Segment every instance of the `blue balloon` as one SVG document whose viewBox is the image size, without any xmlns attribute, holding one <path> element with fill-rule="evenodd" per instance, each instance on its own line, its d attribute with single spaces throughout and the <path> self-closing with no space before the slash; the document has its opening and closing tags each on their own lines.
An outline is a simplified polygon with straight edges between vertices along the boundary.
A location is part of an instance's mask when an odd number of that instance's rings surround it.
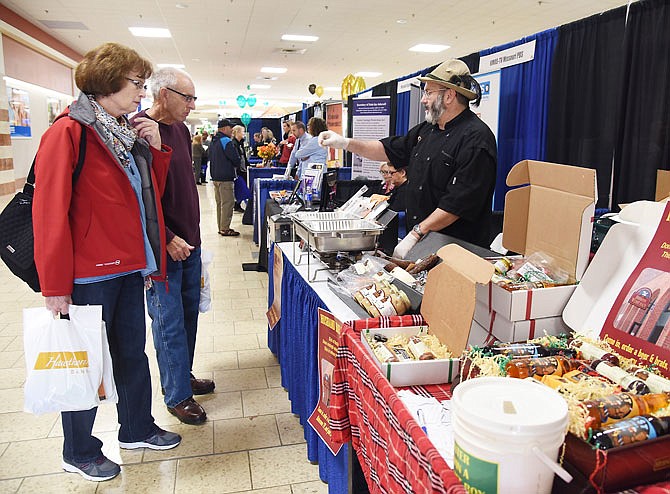
<svg viewBox="0 0 670 494">
<path fill-rule="evenodd" d="M 248 103 L 249 107 L 253 107 L 256 104 L 257 100 L 256 96 L 252 94 L 247 97 L 247 105 Z"/>
<path fill-rule="evenodd" d="M 242 95 L 239 95 L 237 98 L 237 103 L 240 108 L 244 108 L 244 107 L 247 103 L 247 99 Z"/>
<path fill-rule="evenodd" d="M 244 125 L 247 126 L 250 122 L 252 118 L 251 115 L 245 112 L 245 113 L 242 114 L 240 118 Z"/>
</svg>

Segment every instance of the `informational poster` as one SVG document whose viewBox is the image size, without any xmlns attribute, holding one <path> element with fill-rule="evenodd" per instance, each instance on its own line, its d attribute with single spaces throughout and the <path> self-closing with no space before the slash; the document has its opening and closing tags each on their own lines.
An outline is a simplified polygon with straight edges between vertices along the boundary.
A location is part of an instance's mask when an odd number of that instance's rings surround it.
<svg viewBox="0 0 670 494">
<path fill-rule="evenodd" d="M 342 445 L 341 443 L 335 443 L 332 439 L 332 432 L 329 426 L 329 406 L 333 376 L 342 324 L 333 314 L 318 308 L 318 342 L 319 380 L 319 400 L 308 421 L 311 426 L 324 442 L 333 454 L 337 455 Z"/>
<path fill-rule="evenodd" d="M 279 322 L 281 315 L 281 296 L 283 273 L 283 253 L 276 243 L 273 248 L 273 299 L 270 307 L 266 314 L 270 330 L 274 330 L 275 326 Z"/>
<path fill-rule="evenodd" d="M 341 102 L 326 104 L 326 124 L 329 130 L 341 135 L 343 134 L 343 121 L 342 117 L 343 113 L 343 106 Z M 343 162 L 343 150 L 331 148 L 329 148 L 328 160 L 337 160 L 341 165 Z"/>
<path fill-rule="evenodd" d="M 635 360 L 643 367 L 653 366 L 665 376 L 670 378 L 670 301 L 670 202 L 665 208 L 660 224 L 646 251 L 624 285 L 616 299 L 603 327 L 600 337 L 614 348 L 617 353 Z"/>
<path fill-rule="evenodd" d="M 356 139 L 378 140 L 389 136 L 390 128 L 390 120 L 391 108 L 389 95 L 381 97 L 359 98 L 353 99 L 352 108 L 352 136 Z M 381 179 L 379 172 L 379 161 L 370 160 L 354 154 L 352 165 L 352 178 L 363 176 L 370 179 Z"/>
<path fill-rule="evenodd" d="M 482 92 L 482 97 L 479 106 L 477 107 L 471 105 L 471 110 L 476 114 L 489 126 L 498 142 L 499 103 L 500 99 L 500 71 L 491 72 L 489 73 L 472 75 L 479 82 Z"/>
<path fill-rule="evenodd" d="M 61 103 L 59 99 L 55 98 L 47 98 L 47 107 L 48 123 L 50 127 L 55 120 L 57 116 L 61 113 Z"/>
<path fill-rule="evenodd" d="M 23 90 L 7 86 L 8 107 L 10 131 L 10 137 L 31 137 L 30 105 L 29 100 L 29 96 L 27 92 Z"/>
</svg>

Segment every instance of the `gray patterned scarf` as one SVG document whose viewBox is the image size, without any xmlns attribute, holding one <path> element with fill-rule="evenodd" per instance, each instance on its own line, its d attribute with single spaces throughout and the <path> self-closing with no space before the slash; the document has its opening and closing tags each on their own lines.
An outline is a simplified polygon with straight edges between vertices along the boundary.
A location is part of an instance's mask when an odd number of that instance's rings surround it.
<svg viewBox="0 0 670 494">
<path fill-rule="evenodd" d="M 132 148 L 137 137 L 137 131 L 132 127 L 125 116 L 121 116 L 121 122 L 111 115 L 96 101 L 94 95 L 87 95 L 93 107 L 97 120 L 102 126 L 107 138 L 111 138 L 116 153 L 123 166 L 128 166 L 130 162 L 129 153 Z"/>
</svg>

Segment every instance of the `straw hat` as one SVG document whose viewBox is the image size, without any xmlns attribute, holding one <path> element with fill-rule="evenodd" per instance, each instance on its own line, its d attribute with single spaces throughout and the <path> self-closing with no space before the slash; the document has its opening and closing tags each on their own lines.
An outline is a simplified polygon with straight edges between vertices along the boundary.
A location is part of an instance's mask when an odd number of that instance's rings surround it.
<svg viewBox="0 0 670 494">
<path fill-rule="evenodd" d="M 477 98 L 477 93 L 463 86 L 470 86 L 462 80 L 462 76 L 471 76 L 467 66 L 463 61 L 456 59 L 452 59 L 444 62 L 438 66 L 424 77 L 417 78 L 423 82 L 434 82 L 443 86 L 453 89 L 464 96 L 469 100 L 473 100 Z"/>
</svg>

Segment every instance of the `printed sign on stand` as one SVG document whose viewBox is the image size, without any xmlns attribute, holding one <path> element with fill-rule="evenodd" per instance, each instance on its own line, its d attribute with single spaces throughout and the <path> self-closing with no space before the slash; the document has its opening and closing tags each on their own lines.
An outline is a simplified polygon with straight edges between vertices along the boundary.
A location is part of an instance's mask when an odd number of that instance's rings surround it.
<svg viewBox="0 0 670 494">
<path fill-rule="evenodd" d="M 352 135 L 355 139 L 378 140 L 389 136 L 390 128 L 390 116 L 391 112 L 390 97 L 386 96 L 382 97 L 358 98 L 353 99 L 352 106 Z M 379 172 L 379 161 L 370 160 L 354 154 L 352 166 L 352 178 L 363 176 L 370 179 L 381 179 Z"/>
<path fill-rule="evenodd" d="M 318 313 L 319 322 L 318 331 L 319 389 L 319 400 L 308 420 L 309 423 L 333 454 L 337 455 L 343 444 L 335 443 L 332 439 L 332 432 L 329 426 L 329 414 L 328 410 L 330 399 L 332 381 L 342 324 L 333 314 L 319 308 Z"/>
</svg>

